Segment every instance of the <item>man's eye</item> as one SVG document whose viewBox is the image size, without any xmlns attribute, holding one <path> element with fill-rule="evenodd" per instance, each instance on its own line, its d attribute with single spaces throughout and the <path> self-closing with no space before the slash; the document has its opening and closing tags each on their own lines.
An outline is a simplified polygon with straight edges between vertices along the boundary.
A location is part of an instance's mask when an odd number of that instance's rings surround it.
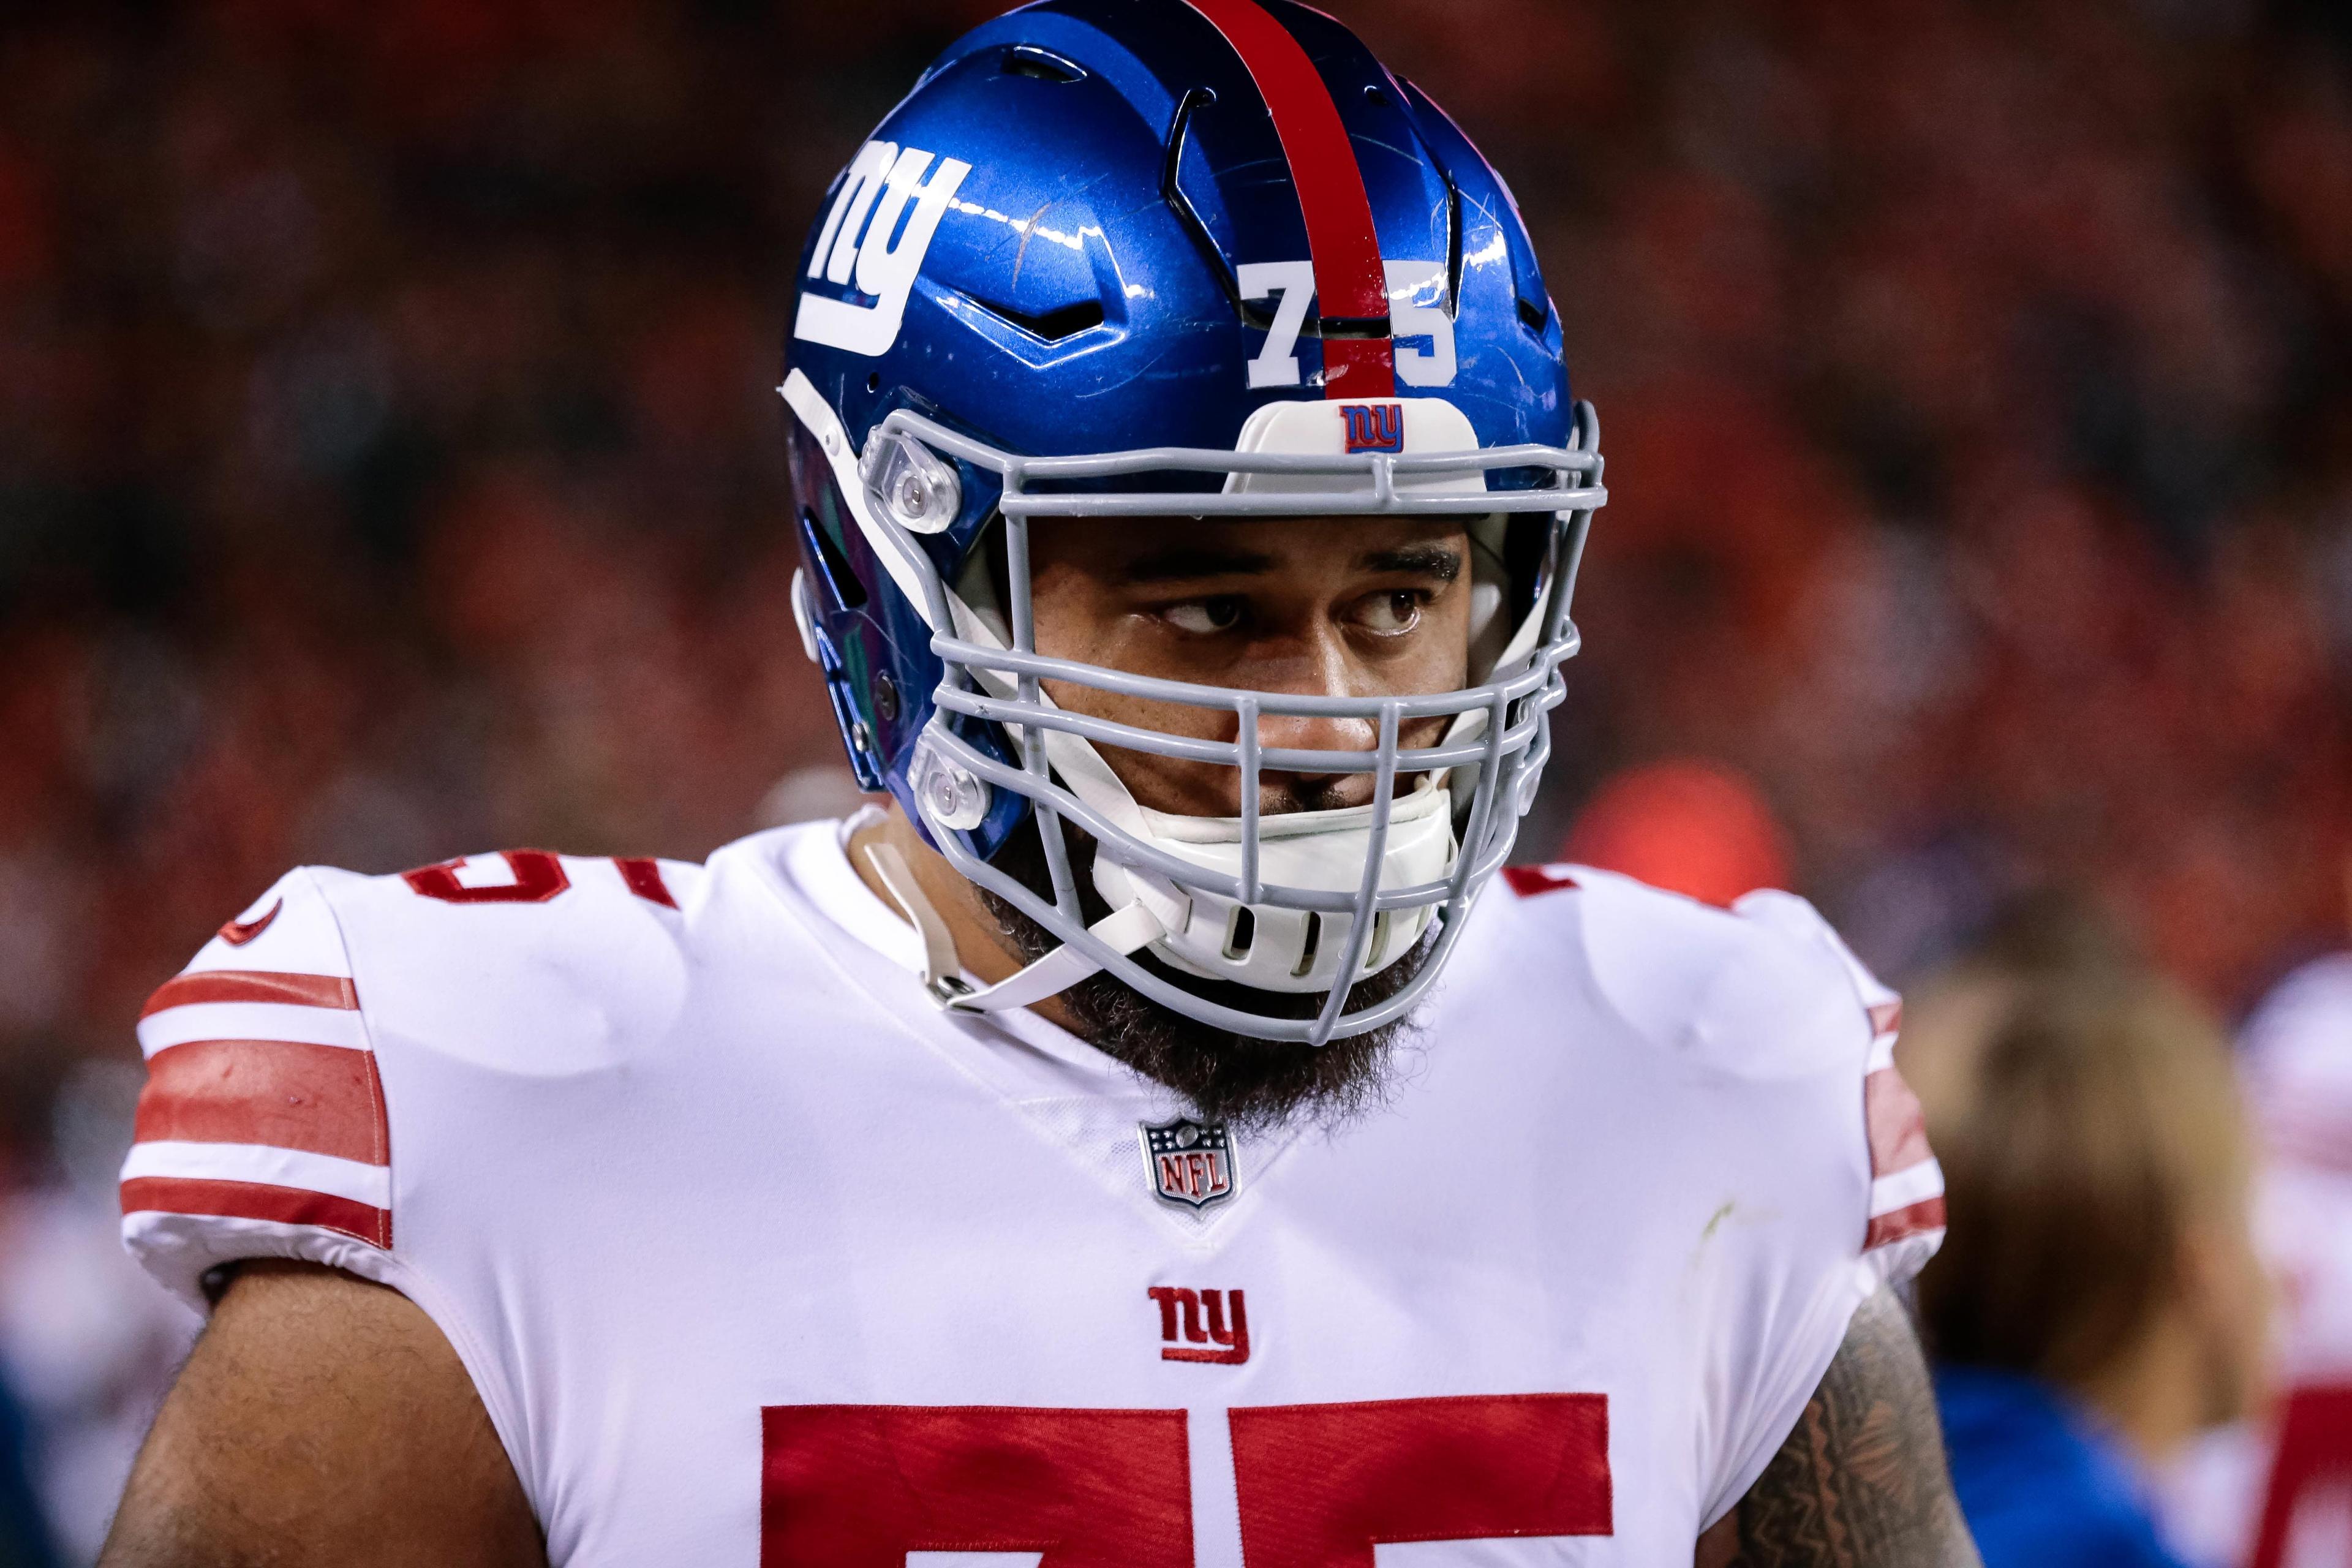
<svg viewBox="0 0 2352 1568">
<path fill-rule="evenodd" d="M 1195 635 L 1212 635 L 1232 629 L 1242 618 L 1243 605 L 1240 599 L 1230 595 L 1172 605 L 1162 612 L 1163 617 L 1180 630 Z"/>
<path fill-rule="evenodd" d="M 1356 618 L 1364 628 L 1378 635 L 1391 636 L 1411 631 L 1417 626 L 1423 607 L 1423 595 L 1416 591 L 1401 590 L 1370 595 L 1360 603 Z"/>
</svg>

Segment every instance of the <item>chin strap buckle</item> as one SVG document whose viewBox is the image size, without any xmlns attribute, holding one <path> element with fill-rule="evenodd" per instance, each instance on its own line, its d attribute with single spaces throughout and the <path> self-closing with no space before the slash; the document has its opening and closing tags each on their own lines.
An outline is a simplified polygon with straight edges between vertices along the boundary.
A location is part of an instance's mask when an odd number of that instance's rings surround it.
<svg viewBox="0 0 2352 1568">
<path fill-rule="evenodd" d="M 922 891 L 902 853 L 893 844 L 871 844 L 866 853 L 877 876 L 923 942 L 924 959 L 921 981 L 927 992 L 942 1008 L 965 1012 L 991 1013 L 1028 1006 L 1058 994 L 1097 973 L 1103 965 L 1069 945 L 1059 947 L 996 984 L 975 988 L 964 976 L 949 927 Z M 1162 921 L 1140 900 L 1109 914 L 1088 928 L 1088 933 L 1124 957 L 1168 933 Z"/>
</svg>

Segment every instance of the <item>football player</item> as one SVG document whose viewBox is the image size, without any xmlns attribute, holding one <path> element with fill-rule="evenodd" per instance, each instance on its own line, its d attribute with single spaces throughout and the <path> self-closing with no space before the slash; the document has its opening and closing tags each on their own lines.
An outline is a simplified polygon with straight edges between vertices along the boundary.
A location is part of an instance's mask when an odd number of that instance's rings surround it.
<svg viewBox="0 0 2352 1568">
<path fill-rule="evenodd" d="M 945 53 L 847 163 L 802 254 L 785 373 L 803 568 L 793 605 L 861 779 L 889 808 L 757 836 L 696 865 L 509 850 L 381 878 L 303 868 L 261 896 L 153 997 L 140 1026 L 151 1075 L 121 1190 L 128 1242 L 160 1279 L 213 1314 L 138 1463 L 108 1563 L 723 1564 L 796 1568 L 1402 1568 L 1408 1564 L 1969 1564 L 1899 1283 L 1941 1232 L 1940 1179 L 1890 1058 L 1895 1005 L 1801 900 L 1759 892 L 1726 912 L 1577 868 L 1503 869 L 1546 755 L 1584 531 L 1604 497 L 1594 415 L 1570 399 L 1555 305 L 1507 186 L 1442 111 L 1327 16 L 1284 0 L 1052 0 L 983 26 Z"/>
</svg>

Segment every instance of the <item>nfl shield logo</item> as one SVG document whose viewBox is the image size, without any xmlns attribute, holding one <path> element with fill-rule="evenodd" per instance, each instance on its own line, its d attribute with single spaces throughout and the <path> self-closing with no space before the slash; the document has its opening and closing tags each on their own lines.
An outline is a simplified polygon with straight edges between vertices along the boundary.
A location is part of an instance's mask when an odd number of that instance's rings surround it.
<svg viewBox="0 0 2352 1568">
<path fill-rule="evenodd" d="M 1203 1122 L 1181 1117 L 1161 1124 L 1139 1124 L 1139 1131 L 1149 1175 L 1155 1193 L 1161 1201 L 1200 1211 L 1229 1200 L 1237 1190 L 1238 1176 L 1232 1140 L 1223 1122 Z"/>
</svg>

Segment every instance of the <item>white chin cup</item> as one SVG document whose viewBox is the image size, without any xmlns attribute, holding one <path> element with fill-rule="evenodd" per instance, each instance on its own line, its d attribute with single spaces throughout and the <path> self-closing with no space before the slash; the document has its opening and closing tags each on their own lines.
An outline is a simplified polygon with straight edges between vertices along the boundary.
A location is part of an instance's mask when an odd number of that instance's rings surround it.
<svg viewBox="0 0 2352 1568">
<path fill-rule="evenodd" d="M 1114 910 L 1139 900 L 1153 905 L 1169 930 L 1148 949 L 1180 973 L 1275 992 L 1323 993 L 1333 989 L 1355 932 L 1353 913 L 1242 903 L 1192 885 L 1177 889 L 1154 874 L 1131 871 L 1098 851 L 1092 872 L 1096 888 Z M 1267 816 L 1259 819 L 1259 871 L 1263 883 L 1315 891 L 1354 893 L 1361 887 L 1370 849 L 1372 808 L 1368 806 Z M 1379 883 L 1383 889 L 1440 882 L 1451 872 L 1456 849 L 1449 793 L 1426 786 L 1394 801 Z M 1238 878 L 1244 869 L 1242 819 L 1181 816 L 1138 807 L 1150 846 L 1214 872 Z M 1423 904 L 1380 912 L 1355 980 L 1376 973 L 1413 950 L 1436 906 Z M 1174 901 L 1174 921 L 1156 907 Z"/>
</svg>

